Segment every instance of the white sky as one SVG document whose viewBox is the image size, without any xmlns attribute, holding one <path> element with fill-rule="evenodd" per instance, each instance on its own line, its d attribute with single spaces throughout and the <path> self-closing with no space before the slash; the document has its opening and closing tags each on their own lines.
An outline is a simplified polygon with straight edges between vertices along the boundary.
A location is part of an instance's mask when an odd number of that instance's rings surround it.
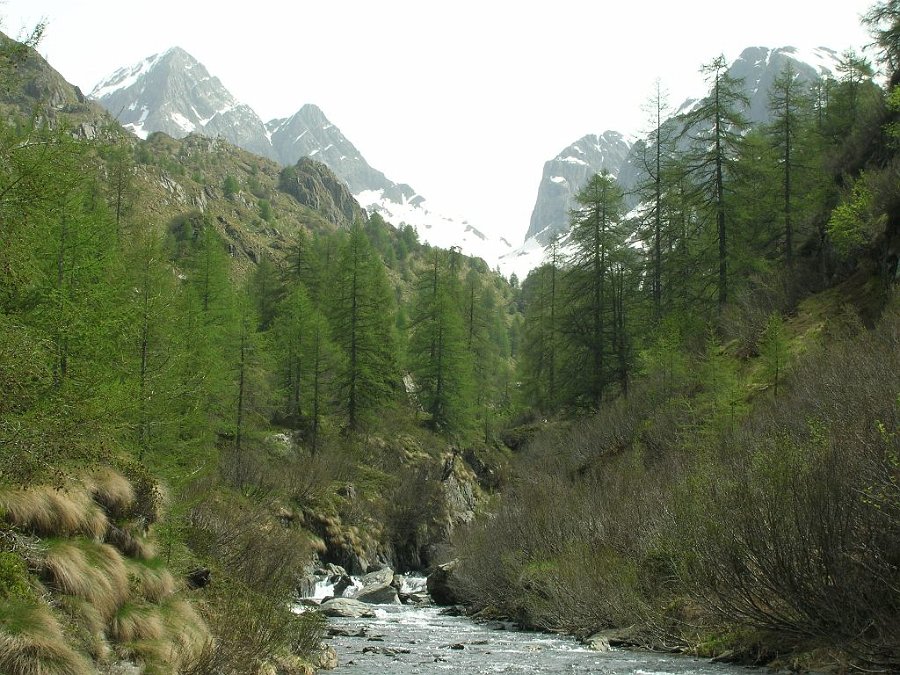
<svg viewBox="0 0 900 675">
<path fill-rule="evenodd" d="M 0 7 L 4 30 L 14 37 L 43 17 L 49 25 L 39 50 L 62 75 L 86 92 L 113 70 L 174 46 L 181 46 L 205 65 L 238 99 L 254 108 L 264 120 L 291 115 L 305 103 L 316 103 L 373 166 L 395 181 L 410 183 L 434 208 L 465 217 L 478 228 L 504 235 L 515 245 L 525 237 L 544 162 L 581 136 L 610 129 L 637 133 L 645 124 L 641 108 L 660 77 L 673 106 L 704 90 L 697 69 L 722 52 L 731 61 L 747 46 L 859 48 L 871 41 L 857 18 L 874 3 L 870 0 L 669 0 L 578 1 L 420 0 L 315 0 L 232 2 L 199 0 L 154 0 L 143 4 L 112 0 L 6 0 Z"/>
</svg>

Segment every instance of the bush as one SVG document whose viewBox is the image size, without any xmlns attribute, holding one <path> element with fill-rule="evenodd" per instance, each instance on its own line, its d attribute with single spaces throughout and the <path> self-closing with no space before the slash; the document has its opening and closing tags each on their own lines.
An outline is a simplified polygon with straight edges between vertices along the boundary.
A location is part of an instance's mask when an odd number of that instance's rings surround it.
<svg viewBox="0 0 900 675">
<path fill-rule="evenodd" d="M 759 408 L 733 439 L 728 438 L 707 467 L 697 467 L 694 479 L 684 485 L 678 515 L 685 566 L 682 579 L 711 607 L 754 626 L 802 640 L 829 641 L 870 664 L 895 668 L 899 661 L 900 627 L 895 620 L 900 613 L 900 505 L 896 476 L 900 411 L 896 395 L 900 389 L 900 314 L 893 310 L 876 329 L 838 345 L 799 366 L 785 384 L 786 395 L 770 406 Z"/>
</svg>

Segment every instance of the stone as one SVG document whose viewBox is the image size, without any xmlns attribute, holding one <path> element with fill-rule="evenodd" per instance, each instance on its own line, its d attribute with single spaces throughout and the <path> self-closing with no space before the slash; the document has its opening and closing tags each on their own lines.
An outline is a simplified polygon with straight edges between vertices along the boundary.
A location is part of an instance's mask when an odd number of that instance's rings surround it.
<svg viewBox="0 0 900 675">
<path fill-rule="evenodd" d="M 374 604 L 401 604 L 396 588 L 392 586 L 383 584 L 366 587 L 356 594 L 355 599 L 365 603 Z"/>
<path fill-rule="evenodd" d="M 600 633 L 597 633 L 583 640 L 582 643 L 590 650 L 603 653 L 611 650 L 609 639 L 604 635 Z"/>
<path fill-rule="evenodd" d="M 390 585 L 394 578 L 394 571 L 386 566 L 385 568 L 371 572 L 362 577 L 361 581 L 363 588 L 370 585 Z"/>
<path fill-rule="evenodd" d="M 192 589 L 198 589 L 206 587 L 211 581 L 211 571 L 207 568 L 197 568 L 187 573 L 186 578 L 188 586 Z"/>
<path fill-rule="evenodd" d="M 343 573 L 337 580 L 334 585 L 333 592 L 336 597 L 342 597 L 347 588 L 353 586 L 353 581 L 349 575 Z"/>
<path fill-rule="evenodd" d="M 334 626 L 328 626 L 326 629 L 326 634 L 331 637 L 338 637 L 363 638 L 367 636 L 367 629 L 363 627 L 356 630 Z"/>
<path fill-rule="evenodd" d="M 316 657 L 315 663 L 315 667 L 322 670 L 330 670 L 335 669 L 338 665 L 338 660 L 336 652 L 331 646 L 323 646 Z"/>
<path fill-rule="evenodd" d="M 392 569 L 386 567 L 366 574 L 361 580 L 362 588 L 355 593 L 354 598 L 363 602 L 374 604 L 400 604 L 399 595 L 397 589 L 393 584 L 395 575 Z"/>
<path fill-rule="evenodd" d="M 342 577 L 347 576 L 347 571 L 339 565 L 331 563 L 327 563 L 316 572 L 319 574 L 330 577 Z"/>
<path fill-rule="evenodd" d="M 445 606 L 461 604 L 458 595 L 452 587 L 451 581 L 452 575 L 458 564 L 458 560 L 454 560 L 437 566 L 427 578 L 426 587 L 429 594 L 432 600 L 435 604 Z"/>
<path fill-rule="evenodd" d="M 366 654 L 367 653 L 381 654 L 387 656 L 395 656 L 401 654 L 410 654 L 411 650 L 404 648 L 381 647 L 367 646 L 362 649 L 362 653 Z"/>
<path fill-rule="evenodd" d="M 324 602 L 320 605 L 320 610 L 324 615 L 329 617 L 350 618 L 374 618 L 375 614 L 370 606 L 355 599 L 345 598 L 334 598 Z"/>
</svg>

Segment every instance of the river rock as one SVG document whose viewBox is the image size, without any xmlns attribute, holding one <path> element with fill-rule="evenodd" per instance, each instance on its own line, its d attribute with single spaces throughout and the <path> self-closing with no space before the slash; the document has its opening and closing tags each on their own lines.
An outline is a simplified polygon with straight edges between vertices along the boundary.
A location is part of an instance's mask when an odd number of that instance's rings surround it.
<svg viewBox="0 0 900 675">
<path fill-rule="evenodd" d="M 353 583 L 352 579 L 349 575 L 345 574 L 336 579 L 334 582 L 333 592 L 336 597 L 341 597 L 348 588 L 352 587 Z M 334 580 L 334 577 L 330 578 Z"/>
<path fill-rule="evenodd" d="M 395 575 L 392 569 L 384 568 L 365 575 L 361 580 L 362 588 L 353 596 L 359 601 L 372 604 L 400 604 L 397 588 L 393 584 Z"/>
<path fill-rule="evenodd" d="M 390 585 L 394 578 L 394 572 L 390 567 L 386 567 L 379 570 L 373 571 L 362 577 L 361 582 L 363 588 L 372 585 Z"/>
<path fill-rule="evenodd" d="M 374 618 L 375 614 L 371 607 L 365 603 L 355 599 L 343 598 L 334 598 L 322 603 L 320 610 L 325 616 L 333 617 L 352 618 Z"/>
<path fill-rule="evenodd" d="M 609 639 L 601 633 L 597 633 L 583 640 L 582 643 L 590 650 L 598 652 L 607 652 L 611 650 Z"/>
<path fill-rule="evenodd" d="M 367 630 L 365 626 L 358 629 L 351 629 L 335 626 L 328 626 L 326 629 L 326 635 L 330 637 L 340 636 L 338 637 L 365 638 L 367 635 Z"/>
<path fill-rule="evenodd" d="M 444 606 L 460 604 L 460 599 L 455 591 L 452 587 L 451 580 L 454 571 L 459 563 L 456 559 L 451 561 L 437 566 L 428 577 L 426 585 L 428 593 L 435 604 Z"/>
<path fill-rule="evenodd" d="M 387 656 L 395 656 L 401 654 L 410 654 L 411 650 L 404 648 L 381 647 L 367 646 L 362 649 L 363 654 L 371 653 L 380 654 Z"/>
<path fill-rule="evenodd" d="M 426 605 L 430 604 L 430 598 L 428 594 L 423 592 L 419 592 L 415 593 L 400 593 L 399 597 L 401 604 L 410 605 Z"/>
<path fill-rule="evenodd" d="M 338 665 L 338 659 L 336 651 L 330 646 L 323 646 L 320 650 L 316 657 L 315 664 L 316 668 L 323 670 L 330 670 L 335 669 Z"/>
<path fill-rule="evenodd" d="M 401 604 L 396 588 L 389 585 L 379 585 L 374 587 L 365 588 L 355 595 L 356 599 L 362 602 L 372 604 Z"/>
</svg>

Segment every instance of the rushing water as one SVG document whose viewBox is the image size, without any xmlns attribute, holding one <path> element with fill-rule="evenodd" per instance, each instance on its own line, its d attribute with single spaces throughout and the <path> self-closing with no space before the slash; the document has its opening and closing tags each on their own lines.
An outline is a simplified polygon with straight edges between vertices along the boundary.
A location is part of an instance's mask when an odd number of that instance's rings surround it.
<svg viewBox="0 0 900 675">
<path fill-rule="evenodd" d="M 681 656 L 614 649 L 603 654 L 591 651 L 571 639 L 539 633 L 518 631 L 498 622 L 479 624 L 466 618 L 443 615 L 440 608 L 429 606 L 376 605 L 376 619 L 329 619 L 329 641 L 338 654 L 339 666 L 334 672 L 338 675 L 367 675 L 435 673 L 485 674 L 493 673 L 582 673 L 660 675 L 723 675 L 746 674 L 754 669 L 713 664 L 705 660 Z M 404 582 L 404 592 L 416 592 L 421 583 L 413 579 Z"/>
</svg>

